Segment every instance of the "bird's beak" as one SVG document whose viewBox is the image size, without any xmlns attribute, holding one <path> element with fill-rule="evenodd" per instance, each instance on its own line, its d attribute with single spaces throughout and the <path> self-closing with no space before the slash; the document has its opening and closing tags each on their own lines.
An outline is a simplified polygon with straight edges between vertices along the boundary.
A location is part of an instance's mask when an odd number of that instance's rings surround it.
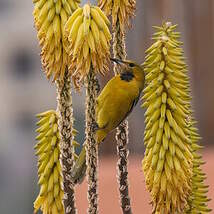
<svg viewBox="0 0 214 214">
<path fill-rule="evenodd" d="M 110 58 L 110 60 L 118 64 L 124 63 L 122 64 L 127 63 L 125 61 L 118 59 L 114 58 Z"/>
</svg>

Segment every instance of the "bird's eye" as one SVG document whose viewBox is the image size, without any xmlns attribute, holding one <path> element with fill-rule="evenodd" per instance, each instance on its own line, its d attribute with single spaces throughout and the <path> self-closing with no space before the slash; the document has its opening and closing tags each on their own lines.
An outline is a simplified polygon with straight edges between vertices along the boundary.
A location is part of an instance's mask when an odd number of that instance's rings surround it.
<svg viewBox="0 0 214 214">
<path fill-rule="evenodd" d="M 129 63 L 130 68 L 131 67 L 134 67 L 135 66 L 134 63 Z"/>
</svg>

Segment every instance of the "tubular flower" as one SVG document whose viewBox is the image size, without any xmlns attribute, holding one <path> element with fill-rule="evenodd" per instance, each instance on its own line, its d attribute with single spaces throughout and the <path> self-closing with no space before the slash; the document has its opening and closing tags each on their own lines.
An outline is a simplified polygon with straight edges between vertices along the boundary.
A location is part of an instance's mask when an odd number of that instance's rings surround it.
<svg viewBox="0 0 214 214">
<path fill-rule="evenodd" d="M 155 42 L 146 52 L 145 64 L 146 85 L 142 99 L 145 101 L 142 107 L 146 107 L 145 118 L 145 123 L 144 142 L 146 146 L 145 156 L 142 163 L 147 187 L 151 194 L 153 209 L 153 213 L 167 214 L 182 213 L 187 202 L 191 189 L 191 184 L 193 161 L 193 156 L 191 152 L 191 140 L 189 136 L 190 131 L 187 125 L 187 119 L 190 114 L 189 80 L 187 73 L 186 65 L 184 61 L 183 52 L 180 47 L 181 43 L 177 40 L 179 33 L 173 31 L 177 27 L 168 22 L 161 27 L 156 27 L 159 31 L 155 33 L 153 38 Z"/>
<path fill-rule="evenodd" d="M 85 4 L 83 8 L 78 8 L 68 20 L 65 27 L 66 36 L 69 43 L 68 54 L 69 52 L 71 63 L 72 64 L 69 68 L 69 72 L 70 71 L 73 77 L 78 78 L 80 82 L 89 72 L 92 63 L 94 71 L 103 74 L 107 71 L 110 54 L 110 45 L 111 35 L 108 27 L 110 23 L 105 14 L 101 11 L 99 7 L 88 5 L 90 4 Z"/>
<path fill-rule="evenodd" d="M 38 157 L 38 173 L 39 179 L 38 183 L 40 187 L 40 192 L 37 198 L 34 203 L 34 213 L 36 213 L 40 208 L 44 214 L 64 214 L 64 210 L 62 201 L 64 193 L 61 186 L 62 182 L 61 168 L 59 158 L 60 153 L 59 144 L 60 139 L 59 134 L 57 122 L 58 120 L 58 116 L 54 110 L 51 110 L 37 115 L 40 119 L 37 124 L 39 127 L 36 131 L 40 134 L 35 138 L 38 142 L 35 147 L 36 153 Z M 76 141 L 72 141 L 74 146 L 78 146 L 78 143 Z M 76 135 L 77 131 L 75 131 L 74 135 Z"/>
<path fill-rule="evenodd" d="M 130 18 L 134 16 L 135 11 L 136 7 L 136 1 L 134 0 L 99 0 L 99 3 L 98 3 L 101 9 L 103 9 L 107 16 L 112 15 L 112 23 L 113 27 L 115 27 L 117 22 L 119 22 L 122 29 L 124 29 L 125 26 L 129 26 L 129 22 Z"/>
<path fill-rule="evenodd" d="M 46 74 L 48 79 L 53 75 L 53 79 L 55 80 L 60 77 L 62 80 L 64 75 L 65 69 L 69 63 L 67 54 L 65 50 L 66 42 L 64 38 L 64 26 L 67 20 L 72 13 L 78 6 L 79 0 L 32 0 L 35 5 L 34 12 L 33 11 L 35 26 L 38 32 L 37 36 L 38 38 L 41 49 L 41 59 L 43 68 Z"/>
<path fill-rule="evenodd" d="M 194 214 L 207 213 L 211 211 L 212 210 L 208 208 L 207 203 L 207 202 L 211 200 L 207 197 L 208 188 L 209 186 L 204 184 L 204 182 L 206 178 L 206 174 L 202 172 L 201 165 L 204 164 L 204 163 L 201 156 L 198 152 L 198 150 L 202 148 L 199 144 L 198 146 L 198 142 L 200 139 L 200 135 L 199 137 L 198 131 L 194 124 L 195 122 L 190 121 L 189 123 L 190 131 L 190 137 L 192 141 L 192 151 L 194 159 L 193 160 L 193 168 L 192 187 L 191 194 L 188 200 L 188 205 L 185 213 L 188 214 Z"/>
</svg>

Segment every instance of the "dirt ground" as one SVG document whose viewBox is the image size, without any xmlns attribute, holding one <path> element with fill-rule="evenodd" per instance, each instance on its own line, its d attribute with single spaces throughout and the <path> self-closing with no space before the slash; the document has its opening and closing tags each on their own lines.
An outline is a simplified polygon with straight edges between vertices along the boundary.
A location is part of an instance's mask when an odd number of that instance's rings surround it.
<svg viewBox="0 0 214 214">
<path fill-rule="evenodd" d="M 121 213 L 118 201 L 118 195 L 116 173 L 116 163 L 117 161 L 115 157 L 104 157 L 100 159 L 99 168 L 99 214 L 119 214 Z M 130 191 L 132 208 L 134 214 L 151 214 L 151 207 L 149 204 L 150 197 L 148 192 L 146 191 L 143 174 L 141 170 L 141 161 L 142 157 L 138 156 L 134 156 L 129 158 L 129 171 Z M 206 150 L 203 154 L 204 159 L 207 163 L 202 167 L 207 174 L 207 178 L 206 183 L 210 185 L 210 189 L 208 194 L 210 198 L 214 199 L 214 166 L 213 168 L 214 160 L 214 149 L 209 149 L 211 150 Z M 85 214 L 87 207 L 87 185 L 85 180 L 84 183 L 76 188 L 76 198 L 78 210 L 78 214 Z M 209 202 L 209 207 L 213 209 L 212 213 L 214 213 L 214 200 Z"/>
</svg>

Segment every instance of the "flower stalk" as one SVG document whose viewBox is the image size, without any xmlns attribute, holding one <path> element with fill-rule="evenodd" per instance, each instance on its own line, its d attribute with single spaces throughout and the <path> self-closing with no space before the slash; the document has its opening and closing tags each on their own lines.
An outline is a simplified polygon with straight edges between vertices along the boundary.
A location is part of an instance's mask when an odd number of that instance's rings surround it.
<svg viewBox="0 0 214 214">
<path fill-rule="evenodd" d="M 76 212 L 75 204 L 74 189 L 74 185 L 71 178 L 71 171 L 74 161 L 75 150 L 72 144 L 73 140 L 73 136 L 72 132 L 73 130 L 73 110 L 72 106 L 71 87 L 71 79 L 67 70 L 66 69 L 63 82 L 59 80 L 56 81 L 57 91 L 57 109 L 59 116 L 58 125 L 59 129 L 60 141 L 60 161 L 62 170 L 63 184 L 62 186 L 64 193 L 63 201 L 65 214 L 75 214 Z"/>
<path fill-rule="evenodd" d="M 78 7 L 79 0 L 33 0 L 34 6 L 34 13 L 33 11 L 35 26 L 38 32 L 37 34 L 41 50 L 41 60 L 44 71 L 48 79 L 52 78 L 56 82 L 57 92 L 57 109 L 59 116 L 58 123 L 60 143 L 59 142 L 60 152 L 60 160 L 62 172 L 63 188 L 64 194 L 63 199 L 64 209 L 64 213 L 76 213 L 76 210 L 74 202 L 74 191 L 73 184 L 70 178 L 71 168 L 73 164 L 74 154 L 74 147 L 72 146 L 73 138 L 72 129 L 73 131 L 73 113 L 71 95 L 71 84 L 70 75 L 67 70 L 67 67 L 71 65 L 67 55 L 66 48 L 68 45 L 65 36 L 64 26 L 68 19 L 72 14 L 74 10 Z"/>
<path fill-rule="evenodd" d="M 95 110 L 96 108 L 97 88 L 96 84 L 98 83 L 96 77 L 92 68 L 91 68 L 86 78 L 86 143 L 86 158 L 87 170 L 88 192 L 88 200 L 89 202 L 88 213 L 93 214 L 99 213 L 98 212 L 98 183 L 97 179 L 98 165 L 98 144 L 96 143 L 95 136 L 95 130 L 93 129 L 93 125 L 95 122 Z"/>
<path fill-rule="evenodd" d="M 123 213 L 128 213 L 126 214 L 132 213 L 131 209 L 131 205 L 129 193 L 128 171 L 128 159 L 129 151 L 127 147 L 128 143 L 128 121 L 126 120 L 121 123 L 117 129 L 116 135 L 117 147 L 118 160 L 117 165 L 117 169 L 118 175 L 117 177 L 119 186 L 120 200 L 121 206 Z M 113 51 L 114 57 L 120 59 L 125 59 L 126 57 L 125 44 L 125 35 L 123 31 L 121 31 L 120 25 L 118 21 L 114 29 L 113 38 Z M 121 67 L 117 65 L 114 65 L 114 71 L 115 75 L 121 73 Z"/>
<path fill-rule="evenodd" d="M 112 20 L 113 42 L 113 52 L 114 58 L 117 58 L 123 60 L 126 58 L 125 37 L 125 26 L 129 26 L 129 20 L 134 14 L 135 8 L 135 4 L 136 4 L 135 0 L 116 1 L 110 0 L 99 0 L 99 4 L 106 14 L 112 16 Z M 131 208 L 129 193 L 128 186 L 129 188 L 128 177 L 128 157 L 129 151 L 127 147 L 128 141 L 128 120 L 124 120 L 117 129 L 116 137 L 117 145 L 118 162 L 117 163 L 118 179 L 119 189 L 121 208 L 124 213 L 132 213 Z M 115 75 L 116 75 L 122 72 L 120 66 L 114 64 L 114 71 Z"/>
<path fill-rule="evenodd" d="M 69 68 L 69 71 L 75 79 L 75 83 L 78 88 L 85 79 L 86 93 L 86 142 L 85 140 L 86 148 L 87 179 L 88 181 L 88 198 L 89 204 L 88 213 L 97 213 L 98 211 L 97 171 L 98 153 L 98 146 L 95 137 L 95 131 L 93 128 L 96 120 L 95 115 L 97 93 L 98 83 L 96 77 L 96 73 L 104 74 L 107 71 L 110 54 L 110 45 L 111 35 L 108 27 L 110 23 L 108 19 L 100 9 L 101 8 L 86 3 L 82 8 L 78 8 L 75 12 L 69 19 L 65 27 L 65 35 L 69 45 L 67 51 L 70 57 L 72 64 Z"/>
</svg>

